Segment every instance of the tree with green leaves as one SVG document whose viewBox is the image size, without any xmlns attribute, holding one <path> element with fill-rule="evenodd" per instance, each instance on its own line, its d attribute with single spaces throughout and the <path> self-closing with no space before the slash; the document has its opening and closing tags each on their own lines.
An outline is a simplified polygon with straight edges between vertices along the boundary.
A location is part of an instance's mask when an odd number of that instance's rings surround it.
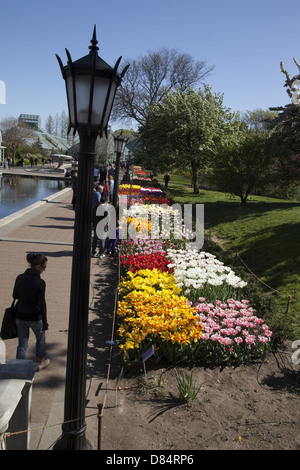
<svg viewBox="0 0 300 470">
<path fill-rule="evenodd" d="M 217 157 L 213 164 L 210 182 L 220 190 L 226 192 L 239 196 L 243 204 L 245 204 L 250 193 L 257 189 L 262 189 L 270 180 L 270 174 L 272 167 L 273 160 L 268 148 L 268 134 L 265 132 L 255 132 L 253 129 L 249 131 L 244 130 L 237 142 L 230 142 Z"/>
<path fill-rule="evenodd" d="M 259 108 L 251 111 L 247 110 L 241 117 L 242 122 L 245 123 L 248 130 L 253 130 L 256 132 L 264 132 L 268 131 L 274 122 L 278 114 L 277 111 L 266 110 Z"/>
<path fill-rule="evenodd" d="M 273 171 L 273 160 L 268 145 L 271 132 L 271 125 L 275 122 L 278 112 L 269 110 L 257 109 L 253 111 L 246 111 L 241 119 L 239 138 L 225 146 L 213 162 L 211 170 L 208 174 L 208 178 L 213 186 L 223 191 L 239 196 L 243 204 L 245 204 L 250 193 L 256 190 L 262 190 L 271 182 Z"/>
<path fill-rule="evenodd" d="M 149 114 L 147 122 L 140 130 L 140 160 L 147 168 L 155 168 L 161 171 L 168 171 L 171 167 L 182 168 L 189 168 L 191 173 L 194 192 L 198 194 L 198 175 L 217 155 L 224 146 L 235 139 L 238 132 L 240 124 L 234 113 L 224 107 L 222 95 L 213 93 L 208 85 L 196 92 L 191 88 L 185 92 L 179 89 L 175 91 L 165 91 L 165 96 L 163 100 L 149 108 Z"/>
<path fill-rule="evenodd" d="M 13 167 L 15 163 L 15 155 L 18 148 L 19 147 L 25 144 L 27 139 L 33 137 L 33 133 L 31 128 L 24 123 L 20 123 L 18 119 L 11 117 L 7 117 L 0 122 L 0 129 L 2 132 L 3 141 L 4 145 L 8 148 L 12 161 Z"/>
</svg>

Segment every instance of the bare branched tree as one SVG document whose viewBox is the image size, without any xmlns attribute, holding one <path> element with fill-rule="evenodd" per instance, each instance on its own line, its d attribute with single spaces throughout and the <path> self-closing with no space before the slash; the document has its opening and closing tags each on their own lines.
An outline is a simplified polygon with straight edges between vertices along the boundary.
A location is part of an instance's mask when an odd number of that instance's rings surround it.
<svg viewBox="0 0 300 470">
<path fill-rule="evenodd" d="M 287 88 L 287 92 L 291 99 L 297 90 L 298 81 L 300 80 L 300 64 L 298 62 L 294 57 L 293 59 L 299 71 L 299 74 L 298 74 L 291 78 L 288 72 L 284 67 L 284 65 L 282 61 L 280 62 L 280 66 L 281 70 L 284 74 L 286 77 L 286 81 L 284 86 Z"/>
<path fill-rule="evenodd" d="M 130 66 L 117 92 L 114 104 L 112 118 L 114 120 L 119 120 L 123 119 L 132 120 L 143 126 L 147 123 L 149 106 L 161 101 L 165 95 L 166 91 L 174 90 L 178 88 L 184 91 L 198 84 L 213 70 L 214 66 L 208 66 L 206 61 L 195 61 L 190 55 L 181 53 L 175 49 L 163 48 L 157 51 L 151 51 L 146 55 L 136 60 L 126 59 L 125 63 L 130 63 Z"/>
</svg>

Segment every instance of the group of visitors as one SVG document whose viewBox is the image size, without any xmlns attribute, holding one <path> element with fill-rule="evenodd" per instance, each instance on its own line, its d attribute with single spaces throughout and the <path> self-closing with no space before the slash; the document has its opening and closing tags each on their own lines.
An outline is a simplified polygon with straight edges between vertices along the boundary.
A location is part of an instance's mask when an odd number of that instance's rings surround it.
<svg viewBox="0 0 300 470">
<path fill-rule="evenodd" d="M 92 248 L 92 257 L 105 257 L 106 254 L 110 254 L 113 259 L 116 249 L 116 245 L 119 237 L 118 214 L 118 207 L 115 212 L 116 229 L 114 238 L 109 238 L 109 224 L 114 222 L 111 219 L 111 215 L 114 210 L 113 206 L 109 203 L 109 199 L 106 189 L 96 181 L 94 185 L 92 204 L 92 209 L 93 213 L 92 218 L 93 231 Z M 99 249 L 97 254 L 97 247 L 99 244 Z M 99 228 L 98 232 L 97 230 L 97 225 Z M 101 224 L 101 227 L 98 225 Z"/>
<path fill-rule="evenodd" d="M 115 168 L 112 164 L 108 164 L 110 165 L 106 166 L 100 167 L 102 168 L 96 167 L 94 170 L 94 182 L 96 183 L 103 188 L 104 196 L 106 196 L 109 202 L 112 202 L 113 197 L 114 185 Z"/>
<path fill-rule="evenodd" d="M 7 157 L 7 164 L 4 158 L 3 163 L 4 171 L 6 168 L 6 163 L 8 167 L 9 170 L 11 168 L 12 162 L 10 157 Z"/>
<path fill-rule="evenodd" d="M 30 160 L 31 169 L 33 166 L 37 166 L 38 162 L 38 158 L 37 157 L 33 158 L 31 155 Z"/>
<path fill-rule="evenodd" d="M 94 170 L 94 184 L 100 188 L 100 192 L 103 197 L 106 197 L 107 202 L 112 202 L 114 189 L 114 176 L 115 170 L 113 165 L 110 164 L 106 167 L 101 167 L 100 170 L 97 166 Z M 70 174 L 71 178 L 71 186 L 73 191 L 72 204 L 74 211 L 76 206 L 77 190 L 77 182 L 78 174 L 77 170 L 73 170 Z"/>
<path fill-rule="evenodd" d="M 109 227 L 111 210 L 114 210 L 111 204 L 113 200 L 114 186 L 115 168 L 113 164 L 109 164 L 100 168 L 96 167 L 94 171 L 93 209 L 93 228 L 92 251 L 92 257 L 104 257 L 109 254 L 114 257 L 117 242 L 119 234 L 117 230 L 116 234 L 116 238 L 112 239 L 109 238 Z M 97 235 L 97 226 L 100 222 L 101 226 L 101 231 L 100 228 Z M 97 251 L 97 247 L 99 246 L 98 254 Z"/>
<path fill-rule="evenodd" d="M 116 234 L 116 238 L 112 239 L 108 239 L 108 222 L 104 227 L 104 232 L 99 238 L 96 230 L 98 223 L 105 219 L 108 219 L 109 211 L 108 205 L 113 201 L 115 167 L 110 163 L 108 166 L 99 168 L 100 167 L 95 167 L 94 172 L 94 184 L 92 202 L 92 226 L 93 230 L 92 247 L 92 257 L 105 257 L 105 252 L 113 257 L 114 257 L 117 242 L 119 234 L 118 227 L 118 221 L 116 221 L 117 229 Z M 78 174 L 76 170 L 72 172 L 71 180 L 71 184 L 73 192 L 72 204 L 74 211 L 76 207 L 77 191 L 77 182 Z M 103 210 L 99 209 L 102 215 L 96 215 L 97 210 L 101 204 Z M 98 253 L 96 252 L 99 244 L 99 249 Z"/>
</svg>

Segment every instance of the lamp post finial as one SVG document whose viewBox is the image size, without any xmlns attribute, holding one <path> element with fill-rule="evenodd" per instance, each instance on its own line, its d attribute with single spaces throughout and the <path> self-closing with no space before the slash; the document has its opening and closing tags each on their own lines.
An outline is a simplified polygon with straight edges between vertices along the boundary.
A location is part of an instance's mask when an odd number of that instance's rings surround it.
<svg viewBox="0 0 300 470">
<path fill-rule="evenodd" d="M 91 46 L 89 46 L 89 48 L 92 54 L 93 51 L 98 51 L 99 49 L 99 47 L 97 45 L 98 42 L 96 38 L 96 25 L 94 25 L 93 36 L 91 41 L 89 42 L 91 42 Z"/>
</svg>

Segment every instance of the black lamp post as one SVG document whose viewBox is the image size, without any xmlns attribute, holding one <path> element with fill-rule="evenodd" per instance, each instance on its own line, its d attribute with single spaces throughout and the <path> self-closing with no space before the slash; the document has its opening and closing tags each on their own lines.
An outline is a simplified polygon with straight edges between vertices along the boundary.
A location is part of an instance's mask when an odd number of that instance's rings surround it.
<svg viewBox="0 0 300 470">
<path fill-rule="evenodd" d="M 65 396 L 64 421 L 62 428 L 62 435 L 54 447 L 55 450 L 77 450 L 92 449 L 85 435 L 86 427 L 85 419 L 86 367 L 88 327 L 91 238 L 93 174 L 94 168 L 95 146 L 97 137 L 107 133 L 107 127 L 116 91 L 128 66 L 118 75 L 117 70 L 121 56 L 113 69 L 99 57 L 96 36 L 96 28 L 94 27 L 93 37 L 91 41 L 90 52 L 87 56 L 73 62 L 67 49 L 68 65 L 63 66 L 61 59 L 56 55 L 65 81 L 69 112 L 69 133 L 72 127 L 75 134 L 77 130 L 80 138 L 80 151 L 79 155 L 77 197 L 76 201 L 70 305 Z"/>
<path fill-rule="evenodd" d="M 116 208 L 117 204 L 117 200 L 119 183 L 119 175 L 120 159 L 121 155 L 123 152 L 126 144 L 128 140 L 121 133 L 121 135 L 114 137 L 114 142 L 115 150 L 117 158 L 116 162 L 115 177 L 114 185 L 113 198 L 112 205 Z"/>
</svg>

